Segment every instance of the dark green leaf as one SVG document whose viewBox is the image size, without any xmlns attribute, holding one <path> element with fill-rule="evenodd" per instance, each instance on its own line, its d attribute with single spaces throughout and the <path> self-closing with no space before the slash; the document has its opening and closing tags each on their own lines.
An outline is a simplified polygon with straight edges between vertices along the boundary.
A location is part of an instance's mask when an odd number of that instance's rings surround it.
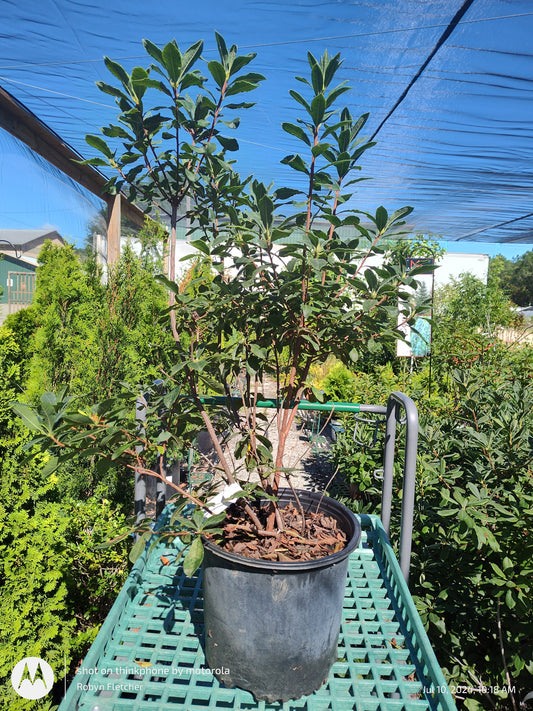
<svg viewBox="0 0 533 711">
<path fill-rule="evenodd" d="M 215 31 L 215 36 L 220 57 L 223 61 L 227 59 L 228 53 L 227 47 L 224 38 L 219 33 Z"/>
<path fill-rule="evenodd" d="M 57 468 L 59 463 L 59 459 L 55 456 L 51 456 L 41 471 L 41 476 L 46 477 L 54 472 Z"/>
<path fill-rule="evenodd" d="M 388 214 L 386 209 L 383 206 L 377 207 L 375 219 L 377 230 L 382 231 L 386 227 L 388 219 Z"/>
<path fill-rule="evenodd" d="M 405 206 L 395 211 L 390 217 L 390 222 L 392 223 L 402 219 L 407 216 L 412 212 L 414 208 L 410 206 Z"/>
<path fill-rule="evenodd" d="M 246 55 L 241 55 L 235 58 L 231 64 L 230 75 L 231 76 L 235 74 L 239 71 L 251 61 L 256 57 L 256 53 L 251 53 Z"/>
<path fill-rule="evenodd" d="M 220 135 L 217 135 L 216 138 L 221 145 L 225 150 L 232 151 L 236 151 L 239 149 L 239 145 L 236 139 L 224 137 Z"/>
<path fill-rule="evenodd" d="M 288 199 L 298 194 L 302 193 L 303 191 L 292 188 L 277 188 L 274 194 L 277 199 L 284 200 Z"/>
<path fill-rule="evenodd" d="M 180 82 L 180 86 L 181 92 L 188 88 L 192 86 L 203 86 L 204 82 L 202 75 L 196 70 L 192 72 L 188 72 L 185 76 L 183 76 Z"/>
<path fill-rule="evenodd" d="M 195 43 L 188 48 L 185 52 L 182 57 L 182 65 L 181 70 L 182 76 L 189 72 L 191 68 L 200 56 L 203 49 L 203 41 L 201 40 Z M 182 86 L 183 89 L 183 83 Z"/>
<path fill-rule="evenodd" d="M 255 83 L 239 80 L 241 79 L 237 79 L 230 84 L 228 89 L 226 92 L 226 96 L 230 96 L 251 91 L 257 88 L 257 84 Z"/>
<path fill-rule="evenodd" d="M 208 63 L 208 68 L 216 83 L 219 88 L 222 88 L 226 80 L 226 72 L 223 66 L 220 62 L 214 60 Z"/>
<path fill-rule="evenodd" d="M 187 577 L 192 577 L 202 563 L 204 555 L 204 548 L 200 536 L 196 536 L 183 560 L 183 571 Z"/>
<path fill-rule="evenodd" d="M 197 249 L 203 253 L 209 256 L 210 254 L 210 250 L 209 246 L 204 240 L 198 239 L 190 242 L 191 246 Z"/>
<path fill-rule="evenodd" d="M 147 542 L 151 537 L 153 535 L 151 531 L 147 531 L 137 541 L 132 548 L 129 555 L 130 562 L 135 563 L 138 559 L 143 553 L 146 547 Z"/>
<path fill-rule="evenodd" d="M 311 145 L 310 139 L 304 130 L 299 126 L 290 123 L 284 122 L 282 125 L 283 130 L 305 142 L 307 145 Z"/>
<path fill-rule="evenodd" d="M 226 105 L 227 110 L 228 109 L 236 110 L 243 109 L 247 109 L 252 107 L 256 104 L 252 102 L 241 102 L 239 103 L 231 103 Z"/>
<path fill-rule="evenodd" d="M 114 125 L 110 125 L 112 126 L 103 127 L 102 132 L 108 137 L 114 137 L 125 138 L 123 139 L 134 141 L 134 137 L 122 128 L 122 127 Z"/>
<path fill-rule="evenodd" d="M 146 51 L 158 62 L 162 65 L 164 65 L 163 55 L 161 49 L 151 41 L 143 38 L 143 45 Z"/>
<path fill-rule="evenodd" d="M 262 81 L 266 80 L 265 79 L 264 75 L 254 72 L 249 72 L 239 77 L 239 81 L 243 81 L 257 85 Z"/>
<path fill-rule="evenodd" d="M 104 154 L 107 158 L 112 159 L 113 157 L 113 153 L 105 141 L 101 137 L 88 134 L 85 137 L 86 142 L 92 147 Z"/>
<path fill-rule="evenodd" d="M 131 78 L 132 84 L 136 95 L 139 101 L 141 100 L 147 88 L 148 74 L 144 68 L 140 67 L 135 67 L 132 71 Z"/>
<path fill-rule="evenodd" d="M 23 422 L 30 430 L 40 432 L 42 431 L 42 426 L 41 419 L 33 409 L 33 408 L 28 405 L 21 403 L 12 403 L 11 408 L 20 418 Z"/>
<path fill-rule="evenodd" d="M 311 110 L 310 106 L 306 100 L 297 92 L 293 90 L 290 90 L 289 93 L 291 96 L 307 110 L 310 115 Z"/>
<path fill-rule="evenodd" d="M 326 108 L 329 108 L 336 100 L 340 96 L 347 91 L 349 91 L 350 87 L 341 85 L 337 87 L 330 92 L 329 93 L 326 98 Z"/>
<path fill-rule="evenodd" d="M 331 147 L 330 144 L 324 143 L 319 143 L 315 145 L 314 145 L 312 149 L 312 152 L 313 156 L 318 157 L 319 155 L 326 154 L 329 152 Z"/>
<path fill-rule="evenodd" d="M 131 93 L 132 87 L 129 75 L 121 65 L 106 56 L 104 58 L 104 62 L 109 71 L 117 78 L 118 78 L 129 93 Z"/>
<path fill-rule="evenodd" d="M 313 98 L 311 105 L 310 113 L 315 125 L 316 126 L 320 125 L 324 119 L 324 116 L 326 108 L 326 102 L 323 94 L 319 94 Z"/>
<path fill-rule="evenodd" d="M 101 81 L 97 81 L 96 85 L 100 91 L 109 95 L 126 100 L 128 100 L 128 96 L 123 92 L 117 88 L 113 86 Z"/>
<path fill-rule="evenodd" d="M 179 80 L 182 64 L 182 59 L 181 54 L 175 42 L 168 42 L 163 49 L 162 54 L 163 63 L 168 73 L 170 80 L 175 84 Z"/>
<path fill-rule="evenodd" d="M 209 516 L 203 524 L 203 530 L 211 529 L 212 528 L 218 526 L 218 524 L 225 520 L 227 513 L 224 511 L 218 514 Z M 236 495 L 237 499 L 238 497 L 243 494 Z M 230 498 L 235 498 L 234 496 Z"/>
<path fill-rule="evenodd" d="M 342 63 L 342 61 L 340 58 L 340 53 L 338 53 L 326 63 L 324 74 L 324 79 L 326 88 L 330 84 L 332 80 Z"/>
<path fill-rule="evenodd" d="M 308 174 L 308 170 L 306 165 L 301 156 L 297 155 L 289 155 L 282 159 L 281 163 L 289 165 L 292 168 L 300 172 Z"/>
</svg>

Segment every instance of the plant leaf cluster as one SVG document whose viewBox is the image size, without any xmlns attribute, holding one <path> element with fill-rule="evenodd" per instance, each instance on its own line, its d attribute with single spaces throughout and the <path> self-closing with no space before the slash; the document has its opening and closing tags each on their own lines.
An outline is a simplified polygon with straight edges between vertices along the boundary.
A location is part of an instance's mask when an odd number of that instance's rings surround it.
<svg viewBox="0 0 533 711">
<path fill-rule="evenodd" d="M 533 673 L 530 654 L 533 624 L 531 513 L 532 509 L 532 386 L 530 374 L 533 362 L 533 350 L 527 346 L 510 347 L 494 342 L 481 359 L 468 360 L 463 368 L 433 371 L 432 396 L 427 395 L 429 364 L 419 361 L 417 370 L 409 376 L 399 363 L 378 367 L 372 377 L 365 373 L 351 374 L 351 380 L 338 377 L 335 365 L 331 370 L 333 386 L 347 388 L 365 402 L 379 403 L 387 391 L 402 390 L 419 402 L 420 431 L 410 588 L 436 654 L 448 680 L 453 686 L 487 688 L 487 694 L 467 693 L 466 708 L 512 709 L 527 695 Z M 369 447 L 355 444 L 348 435 L 336 445 L 343 474 L 364 487 L 368 480 L 367 471 L 358 472 L 359 462 Z M 380 494 L 367 487 L 363 497 L 350 502 L 344 487 L 338 493 L 353 510 L 379 510 Z M 401 475 L 398 471 L 391 540 L 398 540 L 401 502 Z M 436 339 L 432 358 L 440 360 L 447 341 Z M 395 463 L 402 462 L 402 440 Z M 351 435 L 348 422 L 344 429 Z"/>
<path fill-rule="evenodd" d="M 362 136 L 368 114 L 355 119 L 338 101 L 348 88 L 345 82 L 335 83 L 342 64 L 339 55 L 324 54 L 318 59 L 308 52 L 309 78 L 297 77 L 306 89 L 290 95 L 304 111 L 304 118 L 282 127 L 303 146 L 281 162 L 302 175 L 302 189 L 268 186 L 251 177 L 241 178 L 226 155 L 238 149 L 236 140 L 225 136 L 225 129 L 236 130 L 239 120 L 226 114 L 249 107 L 249 102 L 233 103 L 233 97 L 254 90 L 264 77 L 247 69 L 255 54 L 241 55 L 217 34 L 218 59 L 207 62 L 208 78 L 201 73 L 201 41 L 182 52 L 174 40 L 161 48 L 145 39 L 144 46 L 152 61 L 148 67 L 126 71 L 120 64 L 105 58 L 115 83 L 99 83 L 99 89 L 115 97 L 119 110 L 118 123 L 102 128 L 103 137 L 87 136 L 87 142 L 104 156 L 88 162 L 113 168 L 119 174 L 108 181 L 107 190 L 129 189 L 129 196 L 158 206 L 170 217 L 168 274 L 160 279 L 169 291 L 170 324 L 175 343 L 175 361 L 164 374 L 164 390 L 151 393 L 142 424 L 132 416 L 134 387 L 89 409 L 72 411 L 66 393 L 43 396 L 38 407 L 16 405 L 16 411 L 38 435 L 38 445 L 51 440 L 58 463 L 72 456 L 96 457 L 103 468 L 119 462 L 128 469 L 164 479 L 162 461 L 170 445 L 180 446 L 192 428 L 207 430 L 219 458 L 219 469 L 228 484 L 234 483 L 238 470 L 258 471 L 265 494 L 274 501 L 282 478 L 287 476 L 285 457 L 287 437 L 303 396 L 319 397 L 310 380 L 311 367 L 333 354 L 344 362 L 356 362 L 361 354 L 380 352 L 384 345 L 402 337 L 398 324 L 398 299 L 409 299 L 417 285 L 414 275 L 393 264 L 375 265 L 370 258 L 380 253 L 380 241 L 399 232 L 413 208 L 404 206 L 391 214 L 382 206 L 373 213 L 354 209 L 352 200 L 362 157 L 374 145 Z M 196 272 L 191 270 L 186 288 L 174 280 L 176 227 L 180 207 L 186 198 Z M 275 390 L 277 446 L 268 434 L 269 421 L 257 406 L 266 383 Z M 238 465 L 219 439 L 222 430 L 229 431 Z M 412 300 L 405 306 L 404 318 L 409 320 L 420 306 Z M 206 506 L 195 494 L 179 493 L 201 508 Z M 275 524 L 275 502 L 265 525 L 270 532 Z M 224 402 L 206 402 L 205 393 L 218 393 Z M 260 523 L 248 506 L 247 512 L 257 527 Z M 196 552 L 198 535 L 189 543 Z M 184 518 L 174 521 L 187 529 Z M 199 554 L 187 559 L 199 562 Z"/>
</svg>

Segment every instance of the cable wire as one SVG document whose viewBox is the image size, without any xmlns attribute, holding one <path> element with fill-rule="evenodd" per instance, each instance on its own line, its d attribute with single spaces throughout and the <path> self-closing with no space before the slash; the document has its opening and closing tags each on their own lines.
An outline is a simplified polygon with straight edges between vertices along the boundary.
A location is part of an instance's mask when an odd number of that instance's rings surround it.
<svg viewBox="0 0 533 711">
<path fill-rule="evenodd" d="M 11 84 L 15 84 L 49 93 L 60 96 L 100 106 L 107 108 L 116 108 L 113 106 L 104 104 L 100 102 L 96 102 L 91 100 L 48 89 L 16 80 L 10 79 L 4 76 L 0 76 L 0 80 L 7 82 Z"/>
<path fill-rule="evenodd" d="M 378 126 L 370 138 L 372 142 L 388 120 L 404 100 L 411 89 L 420 77 L 433 58 L 442 46 L 451 35 L 461 19 L 475 0 L 465 0 L 444 31 L 433 49 L 428 56 L 395 103 L 388 113 Z"/>
<path fill-rule="evenodd" d="M 471 237 L 487 231 L 508 225 L 515 222 L 523 220 L 528 218 L 533 217 L 533 212 L 532 212 L 525 215 L 493 225 L 480 229 L 474 231 L 461 236 L 457 238 L 453 241 L 458 241 L 465 240 Z"/>
<path fill-rule="evenodd" d="M 321 42 L 362 37 L 367 37 L 442 28 L 450 26 L 442 23 L 435 24 L 368 32 L 364 32 L 288 40 L 276 42 L 245 45 L 240 45 L 238 49 L 250 49 L 316 42 Z M 95 59 L 73 60 L 58 62 L 30 62 L 19 64 L 0 65 L 0 70 L 11 69 L 20 69 L 28 67 L 51 66 L 59 66 L 102 62 L 101 58 Z M 533 12 L 519 13 L 464 20 L 457 24 L 463 25 L 533 16 Z M 146 55 L 133 55 L 129 56 L 116 57 L 116 61 L 120 61 L 144 58 Z M 204 51 L 209 52 L 216 51 L 215 47 Z"/>
</svg>

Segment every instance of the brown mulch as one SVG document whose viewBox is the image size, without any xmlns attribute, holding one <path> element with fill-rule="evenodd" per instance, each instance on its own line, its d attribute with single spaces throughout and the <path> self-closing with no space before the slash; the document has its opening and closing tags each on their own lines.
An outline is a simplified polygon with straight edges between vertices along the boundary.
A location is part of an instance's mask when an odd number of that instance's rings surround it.
<svg viewBox="0 0 533 711">
<path fill-rule="evenodd" d="M 238 502 L 229 507 L 223 526 L 223 535 L 213 541 L 226 550 L 249 558 L 283 562 L 312 560 L 330 555 L 344 549 L 348 536 L 337 526 L 337 522 L 334 518 L 319 513 L 305 512 L 305 524 L 300 510 L 292 503 L 279 510 L 283 524 L 283 529 L 271 533 L 258 531 L 245 512 L 243 506 Z M 255 510 L 261 522 L 266 525 L 267 507 Z"/>
</svg>

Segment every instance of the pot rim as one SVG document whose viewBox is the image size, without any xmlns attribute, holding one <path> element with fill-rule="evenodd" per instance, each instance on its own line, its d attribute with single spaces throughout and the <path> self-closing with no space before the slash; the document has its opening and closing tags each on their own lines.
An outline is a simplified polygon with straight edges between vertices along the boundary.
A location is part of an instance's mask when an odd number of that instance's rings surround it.
<svg viewBox="0 0 533 711">
<path fill-rule="evenodd" d="M 308 497 L 315 500 L 306 505 L 302 502 L 303 509 L 309 511 L 314 503 L 319 501 L 339 510 L 349 521 L 352 525 L 354 530 L 353 534 L 343 549 L 335 553 L 315 559 L 303 561 L 273 561 L 262 559 L 256 559 L 227 551 L 211 541 L 202 536 L 204 547 L 216 556 L 240 565 L 246 567 L 277 572 L 300 572 L 332 566 L 343 561 L 355 550 L 359 543 L 361 535 L 361 526 L 359 521 L 352 512 L 345 505 L 338 501 L 322 494 L 305 490 L 296 490 L 297 495 L 303 498 Z M 280 499 L 285 495 L 289 501 L 295 499 L 290 488 L 279 489 L 278 498 Z M 337 517 L 329 510 L 326 514 L 337 518 L 338 523 L 341 516 Z"/>
</svg>

